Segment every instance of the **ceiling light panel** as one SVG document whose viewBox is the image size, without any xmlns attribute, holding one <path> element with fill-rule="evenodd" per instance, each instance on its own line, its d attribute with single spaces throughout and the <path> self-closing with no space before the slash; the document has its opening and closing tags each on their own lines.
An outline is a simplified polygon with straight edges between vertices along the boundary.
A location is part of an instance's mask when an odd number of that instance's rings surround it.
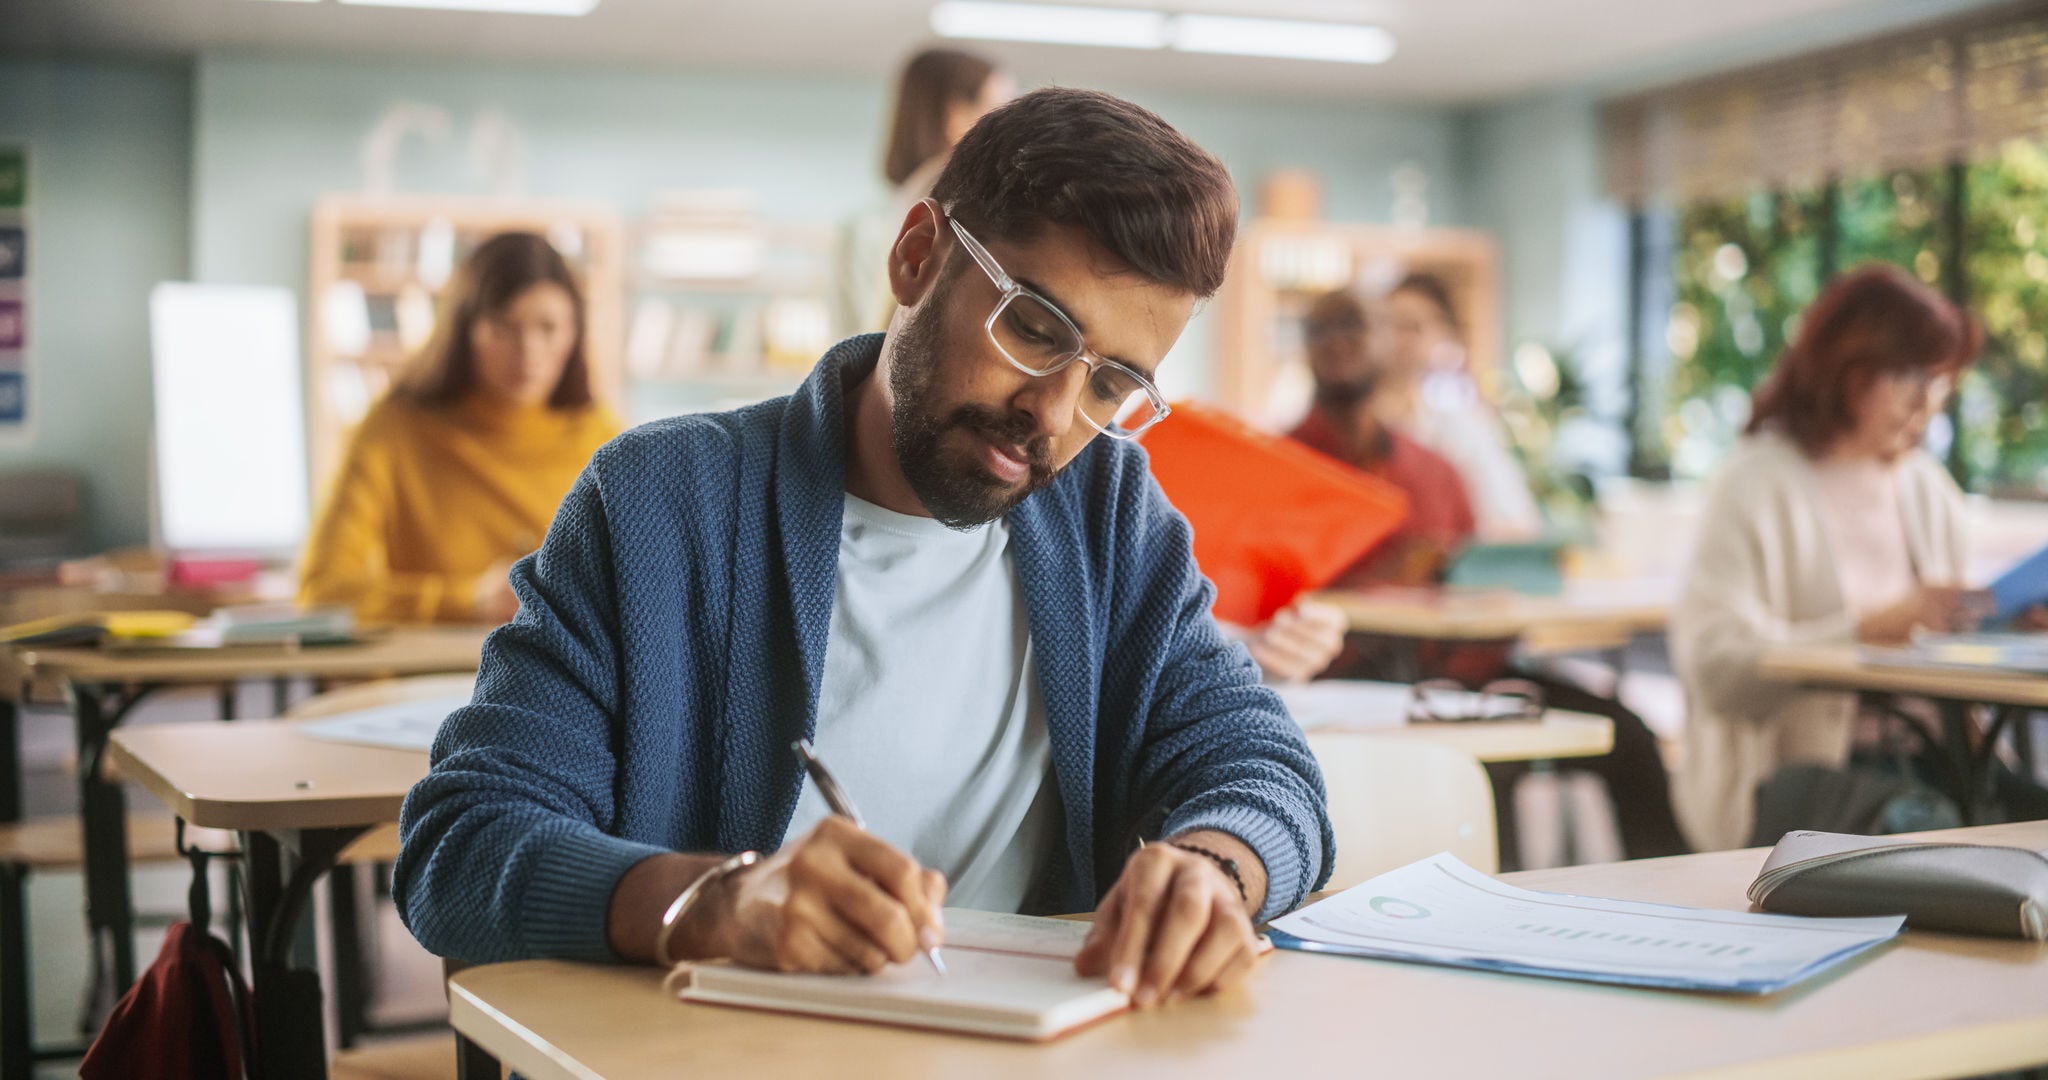
<svg viewBox="0 0 2048 1080">
<path fill-rule="evenodd" d="M 943 0 L 932 8 L 930 21 L 935 33 L 952 38 L 1131 48 L 1363 64 L 1380 64 L 1391 58 L 1396 48 L 1392 35 L 1380 27 L 1361 23 L 1228 15 L 1145 9 L 973 0 Z"/>
<path fill-rule="evenodd" d="M 479 13 L 563 16 L 584 16 L 597 6 L 599 0 L 339 0 L 346 5 L 442 10 Z"/>
<path fill-rule="evenodd" d="M 1379 27 L 1351 24 L 1191 14 L 1174 17 L 1172 29 L 1172 47 L 1181 51 L 1365 64 L 1382 64 L 1392 57 L 1396 48 L 1392 36 Z"/>
<path fill-rule="evenodd" d="M 1158 49 L 1167 46 L 1169 16 L 1159 11 L 1021 3 L 984 2 L 980 0 L 945 0 L 932 8 L 930 19 L 933 30 L 944 37 L 1148 49 Z"/>
</svg>

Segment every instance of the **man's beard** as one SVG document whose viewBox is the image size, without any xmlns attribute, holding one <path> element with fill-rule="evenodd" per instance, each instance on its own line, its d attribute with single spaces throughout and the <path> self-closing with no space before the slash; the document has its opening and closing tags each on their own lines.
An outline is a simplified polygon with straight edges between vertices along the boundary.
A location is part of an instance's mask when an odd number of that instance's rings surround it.
<svg viewBox="0 0 2048 1080">
<path fill-rule="evenodd" d="M 924 507 L 939 522 L 953 529 L 972 529 L 1003 516 L 1027 496 L 1049 483 L 1058 472 L 1051 460 L 1050 438 L 1033 435 L 1035 425 L 1028 415 L 964 403 L 940 418 L 932 402 L 943 343 L 943 304 L 928 303 L 907 318 L 893 344 L 888 383 L 893 397 L 891 441 L 901 470 Z M 1001 481 L 980 464 L 979 442 L 983 437 L 1005 450 L 1023 450 L 1030 466 L 1027 476 L 1014 487 Z M 947 436 L 958 430 L 973 451 L 948 450 L 943 444 Z"/>
</svg>

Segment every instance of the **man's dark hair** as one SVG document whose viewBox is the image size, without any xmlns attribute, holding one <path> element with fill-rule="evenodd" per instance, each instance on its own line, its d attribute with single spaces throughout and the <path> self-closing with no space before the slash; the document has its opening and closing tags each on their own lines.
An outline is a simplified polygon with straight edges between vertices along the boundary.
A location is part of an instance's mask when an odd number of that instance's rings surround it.
<svg viewBox="0 0 2048 1080">
<path fill-rule="evenodd" d="M 1105 93 L 1048 87 L 1021 96 L 983 116 L 955 148 L 931 193 L 941 206 L 978 235 L 1026 243 L 1048 225 L 1078 227 L 1144 278 L 1206 299 L 1222 285 L 1235 235 L 1239 199 L 1223 164 L 1149 111 Z"/>
</svg>

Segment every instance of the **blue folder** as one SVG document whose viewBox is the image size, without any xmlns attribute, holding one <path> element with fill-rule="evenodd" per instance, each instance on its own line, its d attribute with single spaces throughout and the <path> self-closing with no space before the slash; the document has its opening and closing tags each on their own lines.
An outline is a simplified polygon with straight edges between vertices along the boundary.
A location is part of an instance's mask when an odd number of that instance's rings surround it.
<svg viewBox="0 0 2048 1080">
<path fill-rule="evenodd" d="M 2048 603 L 2048 547 L 2043 547 L 2010 568 L 1991 584 L 1990 591 L 1997 607 L 1992 622 L 2007 623 L 2028 609 Z"/>
</svg>

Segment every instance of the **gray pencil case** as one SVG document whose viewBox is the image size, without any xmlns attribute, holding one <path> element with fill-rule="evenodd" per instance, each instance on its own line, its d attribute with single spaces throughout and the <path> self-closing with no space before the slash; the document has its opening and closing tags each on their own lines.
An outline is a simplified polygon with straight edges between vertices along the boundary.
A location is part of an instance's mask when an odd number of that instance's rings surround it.
<svg viewBox="0 0 2048 1080">
<path fill-rule="evenodd" d="M 1845 917 L 1905 914 L 1908 927 L 2048 941 L 2048 855 L 2018 847 L 1937 842 L 1917 843 L 1897 838 L 1794 831 L 1781 838 L 1746 895 L 1763 910 L 1793 915 Z"/>
</svg>

